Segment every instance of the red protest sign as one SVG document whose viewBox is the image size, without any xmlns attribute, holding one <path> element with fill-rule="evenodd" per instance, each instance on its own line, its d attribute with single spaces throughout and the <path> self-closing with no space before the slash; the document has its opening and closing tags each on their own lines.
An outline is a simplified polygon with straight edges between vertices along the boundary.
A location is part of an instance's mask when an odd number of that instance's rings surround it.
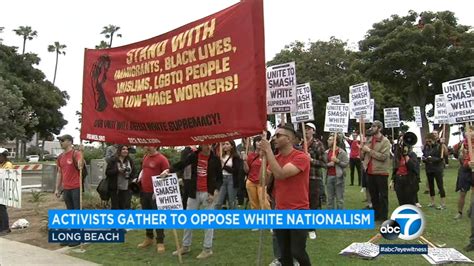
<svg viewBox="0 0 474 266">
<path fill-rule="evenodd" d="M 113 143 L 172 146 L 215 142 L 258 134 L 266 127 L 266 90 L 264 48 L 263 7 L 262 0 L 248 0 L 159 36 L 143 41 L 116 48 L 95 50 L 86 48 L 85 53 L 81 138 L 94 141 L 105 141 Z"/>
</svg>

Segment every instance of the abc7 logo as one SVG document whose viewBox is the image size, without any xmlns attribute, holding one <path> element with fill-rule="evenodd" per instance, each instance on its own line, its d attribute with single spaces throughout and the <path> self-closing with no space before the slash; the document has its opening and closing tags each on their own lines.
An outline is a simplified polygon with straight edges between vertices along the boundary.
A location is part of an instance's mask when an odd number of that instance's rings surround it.
<svg viewBox="0 0 474 266">
<path fill-rule="evenodd" d="M 391 220 L 386 220 L 381 226 L 380 230 L 380 234 L 386 239 L 391 240 L 399 238 L 405 240 L 412 240 L 418 238 L 423 233 L 425 225 L 425 219 L 420 209 L 415 206 L 407 204 L 408 205 L 403 205 L 394 210 L 391 216 Z"/>
</svg>

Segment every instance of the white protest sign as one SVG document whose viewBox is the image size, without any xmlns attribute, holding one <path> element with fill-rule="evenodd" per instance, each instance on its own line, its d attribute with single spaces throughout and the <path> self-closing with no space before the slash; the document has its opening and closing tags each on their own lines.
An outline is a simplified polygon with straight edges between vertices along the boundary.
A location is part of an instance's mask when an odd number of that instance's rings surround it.
<svg viewBox="0 0 474 266">
<path fill-rule="evenodd" d="M 448 117 L 445 100 L 443 94 L 437 94 L 436 96 L 435 94 L 434 113 L 434 124 L 449 124 Z"/>
<path fill-rule="evenodd" d="M 368 242 L 363 243 L 359 243 L 355 242 L 357 243 L 353 243 L 344 249 L 340 251 L 339 255 L 351 256 L 355 255 L 356 256 L 367 259 L 372 259 L 378 256 L 379 254 L 379 246 L 375 244 Z"/>
<path fill-rule="evenodd" d="M 153 185 L 154 193 L 156 198 L 157 210 L 182 210 L 183 208 L 182 202 L 177 175 L 174 173 L 169 176 L 165 178 L 160 178 L 160 176 L 152 176 Z"/>
<path fill-rule="evenodd" d="M 393 108 L 384 108 L 384 116 L 385 128 L 397 128 L 400 126 L 399 109 L 400 108 L 397 107 Z"/>
<path fill-rule="evenodd" d="M 297 107 L 297 113 L 291 113 L 291 121 L 294 123 L 310 121 L 314 120 L 313 106 L 311 89 L 309 83 L 305 83 L 296 87 Z"/>
<path fill-rule="evenodd" d="M 415 106 L 413 107 L 414 111 L 414 115 L 415 121 L 417 125 L 417 127 L 422 127 L 422 123 L 421 110 L 419 106 Z"/>
<path fill-rule="evenodd" d="M 442 83 L 443 90 L 443 94 L 445 98 L 447 114 L 449 120 L 455 123 L 465 122 L 470 121 L 474 121 L 474 77 L 469 77 L 450 81 Z"/>
<path fill-rule="evenodd" d="M 368 114 L 364 115 L 362 115 L 364 118 L 364 123 L 372 123 L 374 120 L 374 107 L 375 103 L 374 99 L 370 99 L 370 104 Z M 352 112 L 350 112 L 350 119 L 356 119 L 356 122 L 360 122 L 360 116 L 356 118 Z"/>
<path fill-rule="evenodd" d="M 266 72 L 267 78 L 267 114 L 286 113 L 295 112 L 297 111 L 296 94 L 296 88 L 297 84 L 296 79 L 295 62 L 291 62 L 289 63 L 268 67 Z"/>
<path fill-rule="evenodd" d="M 324 130 L 326 132 L 335 132 L 346 133 L 348 132 L 349 116 L 349 103 L 326 103 L 326 110 Z"/>
<path fill-rule="evenodd" d="M 429 263 L 433 265 L 439 264 L 462 263 L 471 264 L 474 262 L 454 248 L 430 248 L 429 246 L 428 250 L 428 254 L 422 254 L 422 255 Z"/>
<path fill-rule="evenodd" d="M 0 204 L 16 208 L 21 208 L 21 198 L 22 192 L 21 188 L 22 186 L 21 182 L 22 178 L 22 173 L 20 169 L 0 169 Z"/>
<path fill-rule="evenodd" d="M 359 117 L 368 113 L 369 112 L 370 100 L 370 94 L 368 82 L 363 82 L 365 83 L 362 83 L 350 86 L 349 90 L 350 108 L 351 110 L 354 114 L 354 116 Z"/>
<path fill-rule="evenodd" d="M 333 103 L 341 103 L 341 99 L 340 95 L 334 95 L 336 96 L 332 96 L 328 97 L 328 102 Z"/>
</svg>

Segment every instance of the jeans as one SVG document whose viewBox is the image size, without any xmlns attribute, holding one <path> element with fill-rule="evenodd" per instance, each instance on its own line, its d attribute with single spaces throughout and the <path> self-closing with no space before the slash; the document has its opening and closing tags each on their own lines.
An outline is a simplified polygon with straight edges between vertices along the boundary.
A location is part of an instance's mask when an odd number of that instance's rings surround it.
<svg viewBox="0 0 474 266">
<path fill-rule="evenodd" d="M 387 220 L 388 214 L 388 176 L 367 174 L 368 183 L 368 187 L 371 198 L 372 203 L 375 214 L 375 220 L 383 221 Z"/>
<path fill-rule="evenodd" d="M 350 167 L 351 185 L 355 184 L 354 183 L 354 173 L 355 167 L 357 170 L 358 180 L 358 184 L 360 187 L 361 183 L 361 162 L 360 158 L 350 158 Z"/>
<path fill-rule="evenodd" d="M 9 230 L 9 218 L 6 205 L 0 204 L 0 232 Z"/>
<path fill-rule="evenodd" d="M 260 184 L 247 180 L 246 185 L 247 192 L 249 200 L 251 207 L 251 209 L 255 210 L 262 209 L 266 209 L 266 210 L 270 209 L 270 205 L 267 197 L 265 197 L 264 206 L 261 206 L 261 200 L 265 195 L 266 193 Z"/>
<path fill-rule="evenodd" d="M 281 258 L 279 259 L 283 266 L 293 266 L 293 258 L 297 260 L 301 266 L 306 266 L 311 264 L 309 257 L 306 251 L 306 242 L 308 234 L 308 230 L 304 229 L 276 229 L 275 232 L 281 252 Z"/>
<path fill-rule="evenodd" d="M 77 210 L 80 209 L 80 189 L 78 188 L 74 189 L 64 189 L 63 192 L 63 198 L 65 202 L 67 209 Z"/>
<path fill-rule="evenodd" d="M 204 210 L 211 210 L 215 209 L 215 200 L 210 203 L 207 201 L 208 197 L 208 192 L 196 192 L 196 198 L 189 197 L 187 201 L 187 210 L 199 210 L 199 208 L 202 204 Z M 208 249 L 212 248 L 213 235 L 214 229 L 204 229 L 204 238 L 203 247 Z M 183 247 L 190 247 L 192 243 L 192 229 L 185 229 L 183 237 Z"/>
<path fill-rule="evenodd" d="M 156 201 L 152 198 L 153 194 L 153 192 L 140 192 L 140 202 L 143 210 L 156 210 L 157 208 Z M 164 233 L 164 229 L 155 229 L 156 233 L 156 243 L 164 243 L 164 237 L 165 237 Z M 146 229 L 146 237 L 153 240 L 154 236 L 153 229 Z"/>
<path fill-rule="evenodd" d="M 127 210 L 131 208 L 131 194 L 129 190 L 118 190 L 116 191 L 112 191 L 111 194 L 111 209 L 116 209 Z"/>
<path fill-rule="evenodd" d="M 219 197 L 216 205 L 216 209 L 219 210 L 221 209 L 225 199 L 228 194 L 228 200 L 229 208 L 227 209 L 235 209 L 235 202 L 237 190 L 234 186 L 233 181 L 233 176 L 231 175 L 223 175 L 223 183 L 219 192 Z"/>
<path fill-rule="evenodd" d="M 327 184 L 327 194 L 328 200 L 327 198 L 328 209 L 343 209 L 344 197 L 344 176 L 337 177 L 335 176 L 330 176 L 328 175 L 326 180 Z"/>
</svg>

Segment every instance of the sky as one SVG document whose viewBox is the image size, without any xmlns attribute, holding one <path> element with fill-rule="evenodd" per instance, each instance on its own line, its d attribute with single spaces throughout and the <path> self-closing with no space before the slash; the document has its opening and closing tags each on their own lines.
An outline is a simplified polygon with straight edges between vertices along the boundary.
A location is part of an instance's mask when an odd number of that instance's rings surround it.
<svg viewBox="0 0 474 266">
<path fill-rule="evenodd" d="M 2 0 L 2 10 L 0 18 L 0 27 L 5 27 L 4 32 L 0 35 L 5 45 L 22 47 L 22 38 L 12 31 L 20 26 L 29 26 L 38 31 L 38 37 L 26 43 L 26 51 L 38 54 L 41 59 L 39 66 L 49 80 L 53 80 L 55 59 L 55 54 L 47 52 L 47 46 L 57 41 L 67 46 L 65 56 L 60 56 L 56 81 L 56 86 L 71 95 L 67 105 L 61 109 L 68 123 L 60 134 L 70 134 L 78 138 L 79 133 L 76 129 L 79 125 L 75 113 L 81 109 L 84 48 L 93 48 L 106 38 L 100 34 L 104 26 L 111 24 L 120 27 L 121 38 L 114 38 L 113 47 L 136 42 L 160 35 L 183 25 L 221 10 L 237 2 L 229 0 L 180 0 L 166 1 L 136 0 L 132 1 L 114 0 L 95 0 L 70 1 L 48 0 L 43 1 L 31 0 Z M 396 14 L 403 16 L 411 9 L 419 13 L 423 11 L 453 11 L 461 24 L 474 26 L 474 17 L 472 13 L 474 1 L 468 0 L 419 0 L 373 1 L 366 0 L 350 1 L 333 0 L 329 1 L 283 0 L 264 0 L 265 41 L 266 60 L 270 60 L 286 45 L 296 40 L 303 41 L 327 41 L 332 36 L 347 42 L 350 48 L 355 49 L 359 40 L 363 39 L 372 24 Z"/>
</svg>

